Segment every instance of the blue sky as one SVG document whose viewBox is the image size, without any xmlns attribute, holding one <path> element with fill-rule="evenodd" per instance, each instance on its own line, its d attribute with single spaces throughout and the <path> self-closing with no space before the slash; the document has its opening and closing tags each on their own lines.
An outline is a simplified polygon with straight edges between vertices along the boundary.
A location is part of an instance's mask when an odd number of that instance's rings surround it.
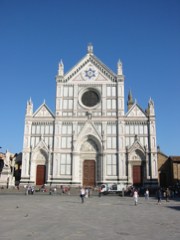
<svg viewBox="0 0 180 240">
<path fill-rule="evenodd" d="M 0 103 L 0 111 L 1 115 L 0 124 L 0 144 L 2 151 L 21 152 L 23 147 L 23 138 L 26 102 L 31 97 L 34 104 L 34 111 L 45 101 L 49 108 L 54 112 L 55 106 L 55 77 L 57 73 L 58 63 L 62 58 L 65 68 L 65 72 L 69 71 L 87 52 L 87 46 L 90 41 L 94 47 L 94 54 L 105 64 L 115 72 L 118 59 L 122 59 L 125 78 L 125 90 L 126 102 L 128 92 L 131 88 L 133 96 L 142 108 L 146 108 L 150 97 L 154 100 L 155 104 L 157 132 L 157 143 L 166 155 L 180 155 L 180 81 L 180 0 L 174 0 L 50 0 L 0 0 L 0 82 L 1 86 Z"/>
</svg>

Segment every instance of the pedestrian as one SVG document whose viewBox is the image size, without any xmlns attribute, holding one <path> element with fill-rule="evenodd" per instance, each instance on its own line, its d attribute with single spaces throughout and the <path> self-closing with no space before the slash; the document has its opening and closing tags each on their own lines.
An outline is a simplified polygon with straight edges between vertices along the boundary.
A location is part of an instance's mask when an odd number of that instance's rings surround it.
<svg viewBox="0 0 180 240">
<path fill-rule="evenodd" d="M 101 196 L 102 190 L 100 186 L 98 189 L 99 195 L 100 198 Z"/>
<path fill-rule="evenodd" d="M 57 192 L 57 187 L 55 186 L 53 190 L 53 191 L 56 196 Z"/>
<path fill-rule="evenodd" d="M 148 200 L 149 198 L 149 191 L 150 190 L 146 189 L 145 194 L 145 199 Z"/>
<path fill-rule="evenodd" d="M 71 190 L 71 187 L 69 185 L 68 187 L 68 195 L 71 195 L 71 191 L 70 193 Z"/>
<path fill-rule="evenodd" d="M 88 191 L 88 195 L 90 198 L 91 194 L 91 188 L 89 186 Z"/>
<path fill-rule="evenodd" d="M 157 204 L 161 204 L 162 194 L 160 187 L 157 192 L 157 196 L 158 202 Z"/>
<path fill-rule="evenodd" d="M 84 203 L 85 191 L 85 189 L 83 187 L 80 189 L 80 193 L 81 203 Z"/>
<path fill-rule="evenodd" d="M 137 205 L 138 201 L 138 192 L 135 188 L 133 195 L 134 201 L 134 205 Z"/>
<path fill-rule="evenodd" d="M 123 187 L 122 192 L 122 197 L 124 197 L 124 195 L 125 189 Z"/>
<path fill-rule="evenodd" d="M 50 185 L 49 194 L 50 195 L 52 195 L 52 187 Z"/>
<path fill-rule="evenodd" d="M 32 186 L 31 189 L 31 193 L 33 196 L 34 192 L 34 186 Z"/>
<path fill-rule="evenodd" d="M 26 186 L 27 185 L 24 186 L 25 190 L 25 195 L 28 195 L 28 185 Z"/>
<path fill-rule="evenodd" d="M 88 198 L 89 196 L 89 189 L 87 187 L 85 190 L 85 197 Z"/>
<path fill-rule="evenodd" d="M 167 188 L 165 192 L 166 203 L 167 202 L 169 201 L 170 193 L 169 188 Z"/>
</svg>

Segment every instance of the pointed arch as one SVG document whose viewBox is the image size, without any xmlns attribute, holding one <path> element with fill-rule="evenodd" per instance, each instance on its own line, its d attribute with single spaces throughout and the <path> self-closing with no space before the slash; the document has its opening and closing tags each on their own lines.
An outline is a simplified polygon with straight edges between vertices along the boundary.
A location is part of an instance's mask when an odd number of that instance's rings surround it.
<svg viewBox="0 0 180 240">
<path fill-rule="evenodd" d="M 44 166 L 47 162 L 48 158 L 48 153 L 45 149 L 41 148 L 33 152 L 32 153 L 32 162 L 36 162 L 36 164 L 44 164 Z"/>
<path fill-rule="evenodd" d="M 132 183 L 134 185 L 143 185 L 146 177 L 147 168 L 146 163 L 146 151 L 144 147 L 141 144 L 137 137 L 138 136 L 135 136 L 135 140 L 133 144 L 127 149 L 128 155 L 128 181 Z"/>
<path fill-rule="evenodd" d="M 102 146 L 98 136 L 96 136 L 91 133 L 92 134 L 86 134 L 78 138 L 75 143 L 74 148 L 76 152 L 76 158 L 73 159 L 74 163 L 77 167 L 77 163 L 79 162 L 79 171 L 80 175 L 79 176 L 81 184 L 88 186 L 94 186 L 99 182 L 100 182 L 101 177 L 101 173 L 100 169 L 102 168 L 102 161 L 101 152 Z"/>
<path fill-rule="evenodd" d="M 36 162 L 36 165 L 38 161 L 39 162 L 43 164 L 46 164 L 48 160 L 49 150 L 47 145 L 46 144 L 43 139 L 42 139 L 34 149 L 32 149 L 32 154 L 31 158 L 32 162 Z"/>
<path fill-rule="evenodd" d="M 96 151 L 97 152 L 101 152 L 101 148 L 102 148 L 101 144 L 98 138 L 95 136 L 91 134 L 86 134 L 88 135 L 84 135 L 81 139 L 76 140 L 78 141 L 76 142 L 74 148 L 75 146 L 76 151 L 80 152 L 84 143 L 86 142 L 92 145 L 92 149 L 93 151 L 93 147 Z"/>
</svg>

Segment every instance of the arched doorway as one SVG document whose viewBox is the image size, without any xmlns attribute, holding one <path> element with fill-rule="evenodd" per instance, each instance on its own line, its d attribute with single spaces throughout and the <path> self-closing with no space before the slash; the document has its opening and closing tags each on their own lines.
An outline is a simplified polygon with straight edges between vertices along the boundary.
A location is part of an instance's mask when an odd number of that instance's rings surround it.
<svg viewBox="0 0 180 240">
<path fill-rule="evenodd" d="M 83 167 L 83 186 L 95 186 L 95 161 L 93 160 L 84 160 Z"/>
<path fill-rule="evenodd" d="M 36 174 L 36 185 L 44 185 L 45 183 L 46 170 L 46 166 L 44 165 L 37 165 Z"/>
<path fill-rule="evenodd" d="M 140 165 L 133 165 L 133 175 L 132 173 L 133 177 L 133 185 L 137 185 L 135 186 L 139 185 L 142 185 L 142 166 Z"/>
<path fill-rule="evenodd" d="M 32 154 L 31 169 L 31 182 L 35 182 L 33 183 L 37 185 L 42 185 L 46 183 L 47 181 L 47 172 L 48 168 L 47 164 L 48 160 L 48 154 L 46 150 L 42 148 L 38 148 L 34 150 Z"/>
<path fill-rule="evenodd" d="M 101 165 L 100 162 L 99 155 L 98 146 L 96 142 L 93 138 L 93 137 L 88 136 L 84 142 L 81 146 L 80 150 L 80 154 L 82 163 L 82 185 L 85 186 L 95 186 L 98 179 L 100 179 L 100 174 L 98 170 L 99 170 Z"/>
<path fill-rule="evenodd" d="M 136 186 L 142 186 L 144 184 L 146 173 L 145 160 L 145 156 L 143 152 L 139 149 L 135 149 L 135 150 L 131 152 L 129 162 L 131 166 L 131 174 L 130 172 L 131 180 L 132 184 Z"/>
</svg>

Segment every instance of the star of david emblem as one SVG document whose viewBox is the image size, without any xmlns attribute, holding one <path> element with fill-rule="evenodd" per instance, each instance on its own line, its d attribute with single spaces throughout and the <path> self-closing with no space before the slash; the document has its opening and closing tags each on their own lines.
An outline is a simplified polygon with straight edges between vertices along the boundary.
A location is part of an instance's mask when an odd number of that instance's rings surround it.
<svg viewBox="0 0 180 240">
<path fill-rule="evenodd" d="M 94 70 L 91 68 L 87 69 L 89 70 L 85 70 L 85 77 L 86 77 L 90 79 L 96 76 L 95 74 L 95 70 Z"/>
</svg>

